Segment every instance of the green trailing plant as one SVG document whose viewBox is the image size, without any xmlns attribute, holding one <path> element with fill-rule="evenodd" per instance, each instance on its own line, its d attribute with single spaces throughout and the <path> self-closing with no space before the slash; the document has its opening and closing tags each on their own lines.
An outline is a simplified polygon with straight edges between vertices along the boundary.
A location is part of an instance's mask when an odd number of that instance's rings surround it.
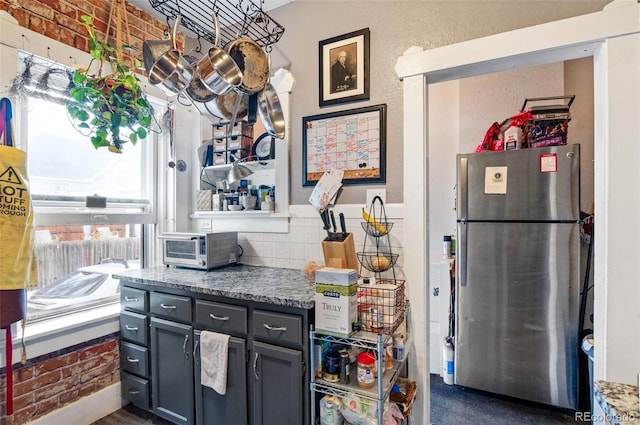
<svg viewBox="0 0 640 425">
<path fill-rule="evenodd" d="M 140 81 L 135 72 L 122 62 L 122 51 L 99 39 L 95 31 L 93 20 L 90 16 L 84 15 L 81 18 L 82 24 L 88 29 L 91 56 L 91 61 L 86 68 L 78 69 L 73 72 L 69 94 L 71 99 L 67 104 L 67 110 L 74 127 L 83 134 L 90 136 L 91 142 L 96 149 L 107 147 L 111 152 L 121 153 L 123 144 L 129 142 L 135 145 L 139 139 L 145 139 L 150 131 L 154 119 L 153 110 L 140 86 Z M 103 77 L 102 72 L 104 63 L 109 63 L 112 71 Z M 91 74 L 91 66 L 96 61 L 100 62 L 97 75 Z M 134 66 L 138 69 L 141 65 L 140 59 L 134 58 Z M 134 50 L 125 45 L 123 49 Z"/>
</svg>

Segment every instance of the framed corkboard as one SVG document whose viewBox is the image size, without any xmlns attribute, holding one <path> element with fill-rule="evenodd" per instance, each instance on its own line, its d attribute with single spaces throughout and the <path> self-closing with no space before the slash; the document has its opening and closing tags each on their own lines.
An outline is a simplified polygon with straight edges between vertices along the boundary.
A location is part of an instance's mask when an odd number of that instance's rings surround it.
<svg viewBox="0 0 640 425">
<path fill-rule="evenodd" d="M 313 186 L 322 176 L 325 172 L 335 169 L 344 170 L 343 185 L 382 183 L 386 183 L 386 104 L 372 106 L 311 116 L 303 117 L 303 186 Z"/>
</svg>

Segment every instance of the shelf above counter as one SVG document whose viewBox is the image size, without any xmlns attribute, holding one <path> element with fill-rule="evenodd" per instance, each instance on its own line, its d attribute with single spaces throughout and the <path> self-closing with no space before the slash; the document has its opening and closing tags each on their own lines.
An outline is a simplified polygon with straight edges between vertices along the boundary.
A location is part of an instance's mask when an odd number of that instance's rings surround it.
<svg viewBox="0 0 640 425">
<path fill-rule="evenodd" d="M 264 160 L 256 161 L 240 162 L 240 165 L 247 166 L 251 168 L 254 172 L 260 170 L 266 170 L 275 169 L 275 160 L 271 159 L 272 160 Z M 223 171 L 227 171 L 232 167 L 233 163 L 229 164 L 225 164 L 215 165 L 204 167 L 204 171 L 208 172 Z"/>
<path fill-rule="evenodd" d="M 242 211 L 198 211 L 189 215 L 189 218 L 197 222 L 197 231 L 233 231 L 253 233 L 253 232 L 270 233 L 287 233 L 289 229 L 289 212 L 284 213 L 258 210 Z"/>
</svg>

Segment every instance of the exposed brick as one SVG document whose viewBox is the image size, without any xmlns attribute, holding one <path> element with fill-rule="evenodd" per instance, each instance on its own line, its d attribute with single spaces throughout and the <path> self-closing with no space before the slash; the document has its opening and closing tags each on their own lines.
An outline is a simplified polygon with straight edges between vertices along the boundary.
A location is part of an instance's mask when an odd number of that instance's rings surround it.
<svg viewBox="0 0 640 425">
<path fill-rule="evenodd" d="M 19 382 L 21 382 L 32 378 L 34 373 L 34 369 L 31 367 L 27 367 L 25 368 L 21 368 L 17 370 L 14 371 L 13 375 L 14 379 L 14 383 Z"/>
<path fill-rule="evenodd" d="M 77 387 L 74 387 L 74 388 L 63 392 L 59 394 L 59 399 L 60 405 L 68 404 L 69 403 L 76 400 L 78 398 L 78 394 L 79 392 Z"/>
<path fill-rule="evenodd" d="M 45 4 L 40 1 L 32 0 L 22 0 L 20 3 L 23 9 L 24 9 L 47 20 L 53 20 L 54 10 Z"/>
<path fill-rule="evenodd" d="M 55 383 L 37 388 L 35 391 L 36 401 L 38 402 L 58 395 L 60 392 L 69 390 L 75 388 L 78 384 L 80 380 L 78 376 L 73 376 L 66 379 L 61 380 Z"/>
<path fill-rule="evenodd" d="M 14 407 L 14 411 L 18 411 L 27 407 L 34 404 L 36 400 L 35 394 L 31 393 L 19 395 L 14 394 L 13 403 Z"/>
<path fill-rule="evenodd" d="M 78 354 L 74 352 L 75 353 L 68 353 L 68 354 L 50 359 L 42 363 L 37 365 L 33 368 L 36 375 L 59 369 L 77 362 Z"/>
<path fill-rule="evenodd" d="M 83 386 L 79 388 L 78 395 L 79 398 L 89 395 L 95 392 L 96 390 L 96 386 L 93 382 Z"/>
<path fill-rule="evenodd" d="M 97 345 L 84 349 L 80 354 L 80 360 L 81 360 L 107 352 L 117 350 L 118 344 L 116 340 L 108 341 L 102 344 Z"/>
<path fill-rule="evenodd" d="M 56 397 L 49 398 L 36 403 L 36 409 L 34 413 L 35 415 L 40 416 L 44 415 L 55 410 L 60 407 L 57 395 Z"/>
</svg>

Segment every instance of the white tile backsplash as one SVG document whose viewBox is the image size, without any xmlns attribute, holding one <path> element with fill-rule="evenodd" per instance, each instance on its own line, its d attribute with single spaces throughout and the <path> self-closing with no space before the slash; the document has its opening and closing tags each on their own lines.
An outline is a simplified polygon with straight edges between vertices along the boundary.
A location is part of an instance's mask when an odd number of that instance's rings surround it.
<svg viewBox="0 0 640 425">
<path fill-rule="evenodd" d="M 311 261 L 322 264 L 324 260 L 321 244 L 327 233 L 322 229 L 322 223 L 317 213 L 298 216 L 292 216 L 289 220 L 289 233 L 239 233 L 239 243 L 245 251 L 240 261 L 245 264 L 301 269 Z M 376 250 L 375 239 L 369 238 L 365 246 L 365 233 L 361 225 L 362 217 L 357 216 L 350 218 L 346 217 L 346 227 L 349 232 L 353 233 L 356 252 L 362 251 L 364 247 L 367 251 Z M 402 254 L 402 243 L 404 231 L 401 219 L 393 218 L 394 226 L 389 235 L 389 240 L 392 252 L 396 253 L 400 256 L 396 265 L 396 278 L 404 278 L 402 268 L 403 263 Z M 386 246 L 386 237 L 380 241 L 382 246 Z"/>
</svg>

